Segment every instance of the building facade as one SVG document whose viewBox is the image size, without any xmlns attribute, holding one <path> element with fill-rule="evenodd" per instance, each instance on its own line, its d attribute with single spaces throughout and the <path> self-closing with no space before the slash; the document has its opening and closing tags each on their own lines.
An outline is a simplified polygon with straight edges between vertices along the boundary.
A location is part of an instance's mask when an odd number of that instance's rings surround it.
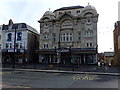
<svg viewBox="0 0 120 90">
<path fill-rule="evenodd" d="M 114 65 L 120 65 L 120 21 L 118 21 L 115 23 L 115 27 L 113 32 L 114 36 Z"/>
<path fill-rule="evenodd" d="M 2 46 L 3 48 L 2 41 L 2 25 L 0 25 L 0 62 L 1 64 L 2 56 Z"/>
<path fill-rule="evenodd" d="M 57 9 L 54 12 L 50 11 L 46 11 L 43 16 L 38 22 L 40 23 L 40 39 L 39 50 L 37 51 L 39 54 L 39 60 L 40 62 L 57 63 L 68 64 L 72 63 L 77 64 L 77 62 L 81 63 L 82 64 L 87 64 L 85 63 L 93 64 L 97 63 L 97 30 L 98 14 L 94 6 L 89 5 L 85 7 L 81 6 L 77 6 L 65 7 Z"/>
<path fill-rule="evenodd" d="M 104 63 L 108 64 L 109 65 L 113 65 L 114 59 L 114 52 L 104 52 Z"/>
<path fill-rule="evenodd" d="M 25 23 L 13 23 L 13 22 L 10 18 L 8 25 L 2 25 L 3 38 L 3 42 L 2 57 L 2 61 L 3 63 L 6 62 L 24 63 L 24 62 L 28 63 L 36 61 L 35 60 L 35 55 L 34 53 L 35 51 L 38 47 L 38 40 L 39 34 L 36 30 L 36 29 L 33 28 Z M 13 61 L 14 60 L 16 61 Z"/>
</svg>

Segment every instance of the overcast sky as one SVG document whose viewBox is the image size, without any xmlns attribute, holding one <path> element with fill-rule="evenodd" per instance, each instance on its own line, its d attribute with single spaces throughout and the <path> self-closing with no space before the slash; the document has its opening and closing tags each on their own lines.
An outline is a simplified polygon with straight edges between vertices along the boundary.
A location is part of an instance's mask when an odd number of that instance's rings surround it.
<svg viewBox="0 0 120 90">
<path fill-rule="evenodd" d="M 14 23 L 22 23 L 22 22 L 26 23 L 31 26 L 38 30 L 38 33 L 40 30 L 38 20 L 40 19 L 45 12 L 46 11 L 50 10 L 49 9 L 49 7 L 51 11 L 55 11 L 54 10 L 62 7 L 73 6 L 79 5 L 83 6 L 87 6 L 88 4 L 89 3 L 96 8 L 97 11 L 99 15 L 98 24 L 98 51 L 101 52 L 108 51 L 112 51 L 114 50 L 113 45 L 113 36 L 114 24 L 117 20 L 118 22 L 118 1 L 120 0 L 0 0 L 0 25 L 4 24 L 8 24 L 9 19 L 12 19 Z"/>
</svg>

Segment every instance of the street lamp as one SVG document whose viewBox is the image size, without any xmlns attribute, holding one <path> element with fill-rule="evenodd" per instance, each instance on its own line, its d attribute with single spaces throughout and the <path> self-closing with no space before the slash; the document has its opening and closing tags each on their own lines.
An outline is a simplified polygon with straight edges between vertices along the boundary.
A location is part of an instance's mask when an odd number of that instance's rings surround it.
<svg viewBox="0 0 120 90">
<path fill-rule="evenodd" d="M 14 37 L 14 55 L 13 64 L 13 68 L 15 68 L 15 64 L 16 56 L 15 58 L 16 46 L 16 26 L 15 24 L 15 28 Z"/>
<path fill-rule="evenodd" d="M 59 37 L 58 43 L 58 47 L 57 56 L 58 56 L 57 60 L 59 67 L 59 71 L 60 69 L 60 51 L 59 53 L 60 45 L 60 32 L 58 37 Z"/>
</svg>

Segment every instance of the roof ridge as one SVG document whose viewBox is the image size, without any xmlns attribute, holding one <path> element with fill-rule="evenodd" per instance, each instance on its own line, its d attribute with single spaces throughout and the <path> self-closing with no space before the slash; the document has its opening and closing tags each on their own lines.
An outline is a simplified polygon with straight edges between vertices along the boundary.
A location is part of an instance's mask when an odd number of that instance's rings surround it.
<svg viewBox="0 0 120 90">
<path fill-rule="evenodd" d="M 66 10 L 73 9 L 84 8 L 84 6 L 83 6 L 78 5 L 74 6 L 62 7 L 58 9 L 54 10 L 54 12 L 60 10 Z"/>
</svg>

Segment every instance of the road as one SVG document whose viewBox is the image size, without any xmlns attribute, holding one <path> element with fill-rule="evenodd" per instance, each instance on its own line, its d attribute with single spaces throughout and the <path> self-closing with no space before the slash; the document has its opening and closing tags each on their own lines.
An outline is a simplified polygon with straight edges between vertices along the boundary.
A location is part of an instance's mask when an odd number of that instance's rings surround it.
<svg viewBox="0 0 120 90">
<path fill-rule="evenodd" d="M 1 75 L 2 73 L 2 85 L 0 85 L 1 86 L 4 88 L 118 88 L 119 82 L 118 78 L 120 77 L 116 76 L 102 75 L 96 75 L 80 74 L 75 74 L 59 73 L 37 72 L 20 71 L 4 71 L 0 73 Z"/>
</svg>

